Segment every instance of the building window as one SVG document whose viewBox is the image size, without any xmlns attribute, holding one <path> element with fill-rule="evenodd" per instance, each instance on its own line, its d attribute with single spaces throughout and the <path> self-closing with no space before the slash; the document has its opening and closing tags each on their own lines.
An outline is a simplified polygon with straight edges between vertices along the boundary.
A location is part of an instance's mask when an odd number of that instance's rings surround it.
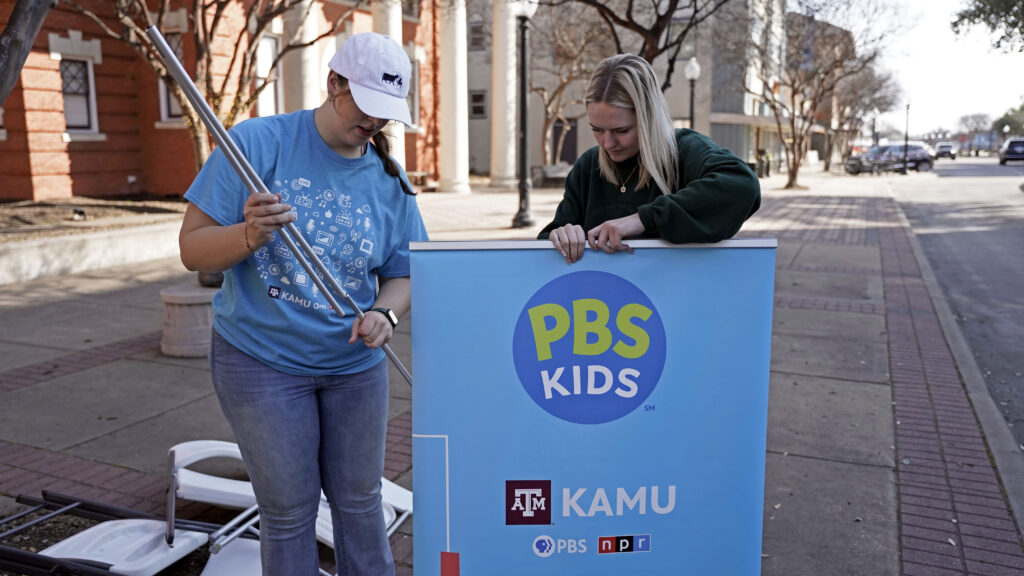
<svg viewBox="0 0 1024 576">
<path fill-rule="evenodd" d="M 487 95 L 486 91 L 470 91 L 469 96 L 469 117 L 472 119 L 487 119 L 487 104 L 486 99 Z"/>
<path fill-rule="evenodd" d="M 419 91 L 420 93 L 419 78 L 420 62 L 414 58 L 411 62 L 412 66 L 412 71 L 410 81 L 410 89 L 407 97 L 407 101 L 410 111 L 412 125 L 410 129 L 419 126 L 420 110 Z"/>
<path fill-rule="evenodd" d="M 182 110 L 179 101 L 172 96 L 166 84 L 163 80 L 158 80 L 159 84 L 160 110 L 161 122 L 180 122 L 182 118 Z M 165 35 L 165 39 L 175 55 L 179 62 L 183 62 L 183 46 L 181 33 L 169 33 Z"/>
<path fill-rule="evenodd" d="M 487 49 L 487 42 L 486 31 L 484 22 L 468 22 L 468 51 L 482 51 Z"/>
<path fill-rule="evenodd" d="M 255 106 L 257 116 L 269 116 L 280 113 L 282 109 L 281 85 L 278 81 L 279 76 L 278 72 L 279 68 L 272 71 L 271 67 L 278 56 L 280 51 L 280 39 L 275 36 L 265 35 L 260 39 L 256 54 L 255 71 L 255 83 L 257 87 L 266 84 L 257 99 Z"/>
<path fill-rule="evenodd" d="M 87 60 L 62 59 L 59 66 L 62 82 L 62 91 L 64 102 L 65 128 L 69 130 L 93 132 L 97 131 L 92 67 L 92 63 Z"/>
<path fill-rule="evenodd" d="M 94 66 L 102 64 L 101 42 L 97 39 L 83 40 L 81 31 L 68 29 L 66 37 L 55 33 L 48 33 L 50 58 L 59 62 L 66 129 L 62 137 L 65 142 L 80 141 L 102 141 L 106 139 L 105 135 L 99 132 L 97 113 Z"/>
<path fill-rule="evenodd" d="M 402 0 L 402 11 L 404 16 L 418 19 L 420 14 L 420 0 Z"/>
</svg>

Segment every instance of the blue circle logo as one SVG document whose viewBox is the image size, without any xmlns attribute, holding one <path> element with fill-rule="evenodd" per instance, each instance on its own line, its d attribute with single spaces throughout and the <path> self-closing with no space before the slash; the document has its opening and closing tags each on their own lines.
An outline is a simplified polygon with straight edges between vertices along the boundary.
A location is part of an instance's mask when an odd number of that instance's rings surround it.
<svg viewBox="0 0 1024 576">
<path fill-rule="evenodd" d="M 643 403 L 655 388 L 663 371 L 666 354 L 665 330 L 662 320 L 648 297 L 637 286 L 622 278 L 606 272 L 585 271 L 565 275 L 550 282 L 535 293 L 523 309 L 516 324 L 513 341 L 513 358 L 519 379 L 525 390 L 538 406 L 559 419 L 582 424 L 600 424 L 613 421 L 631 412 Z"/>
<path fill-rule="evenodd" d="M 549 557 L 555 552 L 555 544 L 552 538 L 546 535 L 539 535 L 534 541 L 532 546 L 535 554 L 543 559 Z"/>
</svg>

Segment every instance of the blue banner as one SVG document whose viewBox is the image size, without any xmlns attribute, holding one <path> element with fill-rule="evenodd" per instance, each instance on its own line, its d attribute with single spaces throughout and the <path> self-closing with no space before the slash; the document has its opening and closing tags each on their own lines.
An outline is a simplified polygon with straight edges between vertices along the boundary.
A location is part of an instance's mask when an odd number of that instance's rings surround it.
<svg viewBox="0 0 1024 576">
<path fill-rule="evenodd" d="M 412 249 L 413 355 L 414 568 L 419 576 L 500 576 L 760 574 L 764 474 L 775 240 L 732 240 L 713 245 L 679 246 L 651 240 L 630 242 L 636 253 L 608 255 L 589 250 L 581 261 L 569 266 L 547 241 L 413 243 Z"/>
</svg>

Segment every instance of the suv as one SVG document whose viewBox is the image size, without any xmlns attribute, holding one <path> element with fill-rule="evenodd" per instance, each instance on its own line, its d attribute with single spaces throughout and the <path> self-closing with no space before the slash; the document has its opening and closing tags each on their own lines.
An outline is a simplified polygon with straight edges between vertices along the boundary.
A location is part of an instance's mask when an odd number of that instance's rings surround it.
<svg viewBox="0 0 1024 576">
<path fill-rule="evenodd" d="M 857 175 L 863 172 L 870 172 L 872 169 L 872 159 L 877 157 L 886 150 L 887 146 L 873 146 L 862 154 L 855 154 L 850 156 L 844 164 L 846 172 L 852 175 Z"/>
<path fill-rule="evenodd" d="M 936 159 L 944 157 L 948 157 L 954 161 L 956 158 L 956 149 L 952 143 L 948 142 L 939 142 L 935 148 L 935 155 Z"/>
<path fill-rule="evenodd" d="M 926 144 L 919 142 L 911 142 L 906 145 L 906 168 L 922 172 L 930 171 L 934 162 L 934 157 Z M 879 160 L 881 164 L 880 170 L 888 170 L 897 171 L 903 169 L 904 144 L 890 145 Z"/>
<path fill-rule="evenodd" d="M 1024 138 L 1016 137 L 1007 139 L 1000 148 L 999 153 L 999 165 L 1005 165 L 1008 161 L 1019 160 L 1024 161 Z"/>
</svg>

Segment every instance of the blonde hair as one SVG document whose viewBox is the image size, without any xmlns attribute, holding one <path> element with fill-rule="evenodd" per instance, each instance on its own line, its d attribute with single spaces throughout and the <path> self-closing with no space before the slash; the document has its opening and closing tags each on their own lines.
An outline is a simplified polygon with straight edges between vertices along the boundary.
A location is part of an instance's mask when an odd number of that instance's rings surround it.
<svg viewBox="0 0 1024 576">
<path fill-rule="evenodd" d="M 654 71 L 644 59 L 632 54 L 620 54 L 606 59 L 599 63 L 591 77 L 585 99 L 585 103 L 603 103 L 611 106 L 632 110 L 636 119 L 639 147 L 639 179 L 637 188 L 644 188 L 652 178 L 663 194 L 673 193 L 679 177 L 677 143 L 666 100 L 660 89 Z M 618 179 L 613 162 L 604 149 L 599 147 L 599 164 L 602 177 L 616 184 Z"/>
</svg>

